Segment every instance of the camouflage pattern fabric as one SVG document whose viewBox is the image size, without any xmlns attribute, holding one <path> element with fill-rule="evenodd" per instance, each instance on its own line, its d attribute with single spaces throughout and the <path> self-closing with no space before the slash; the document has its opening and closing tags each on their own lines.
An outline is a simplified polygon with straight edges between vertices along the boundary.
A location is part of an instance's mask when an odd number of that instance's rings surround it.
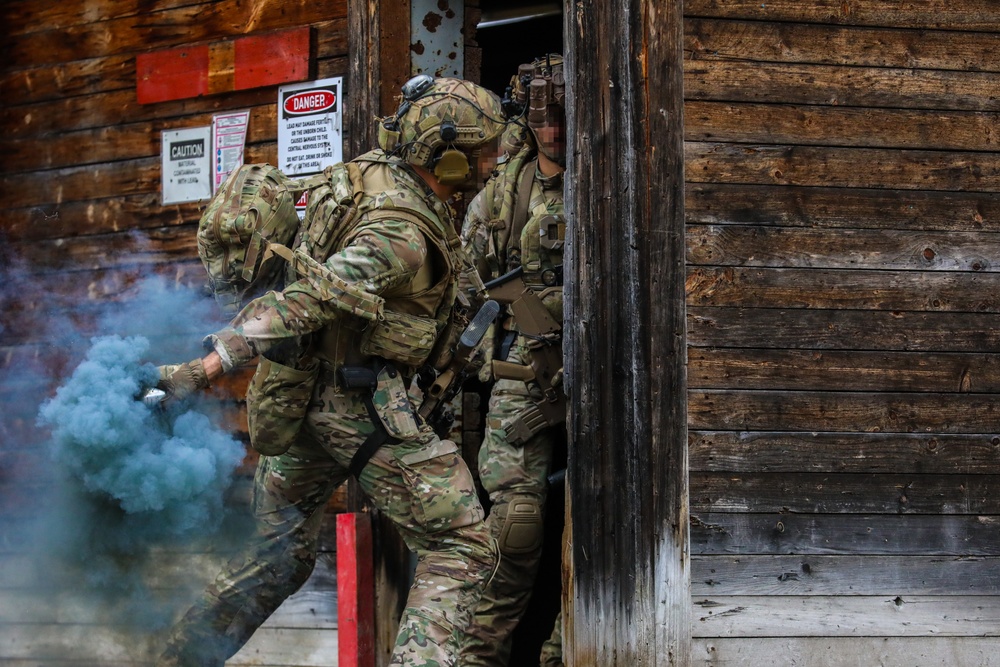
<svg viewBox="0 0 1000 667">
<path fill-rule="evenodd" d="M 332 492 L 346 480 L 351 457 L 373 427 L 358 392 L 340 392 L 330 376 L 323 376 L 314 395 L 314 402 L 298 441 L 282 456 L 262 457 L 256 471 L 254 503 L 257 531 L 250 548 L 232 560 L 174 630 L 157 667 L 220 666 L 245 643 L 264 620 L 309 578 L 316 561 L 316 544 L 324 510 Z M 390 665 L 452 666 L 462 628 L 468 624 L 481 588 L 492 573 L 496 553 L 485 527 L 473 480 L 453 442 L 440 441 L 426 425 L 410 440 L 379 449 L 358 481 L 375 506 L 393 521 L 417 559 L 415 581 L 406 605 Z"/>
<path fill-rule="evenodd" d="M 536 384 L 501 379 L 493 387 L 488 411 L 486 435 L 479 454 L 479 469 L 482 485 L 488 492 L 493 504 L 487 522 L 491 536 L 499 540 L 511 503 L 522 498 L 532 498 L 544 509 L 548 491 L 547 475 L 550 471 L 557 434 L 554 427 L 545 429 L 523 444 L 512 444 L 506 429 L 515 418 L 532 407 L 541 394 Z M 501 547 L 497 572 L 484 591 L 466 635 L 459 662 L 463 667 L 484 665 L 507 667 L 511 647 L 511 635 L 525 611 L 531 596 L 541 557 L 541 539 L 531 550 L 514 553 Z M 526 363 L 527 348 L 519 341 L 507 357 L 512 363 Z"/>
<path fill-rule="evenodd" d="M 335 367 L 324 361 L 301 430 L 285 454 L 262 458 L 255 479 L 256 534 L 243 553 L 234 559 L 175 628 L 158 666 L 220 665 L 247 641 L 259 625 L 310 576 L 315 560 L 317 534 L 329 494 L 346 479 L 352 457 L 374 427 L 359 393 L 338 391 L 333 379 Z M 359 481 L 372 503 L 392 519 L 417 559 L 416 575 L 403 615 L 391 664 L 444 667 L 455 664 L 458 647 L 484 584 L 495 567 L 496 550 L 485 524 L 473 479 L 454 443 L 440 440 L 427 426 L 413 426 L 412 407 L 395 383 L 386 381 L 375 398 L 390 425 L 402 436 L 401 442 L 381 447 L 361 473 Z M 458 248 L 451 212 L 405 164 L 381 158 L 365 170 L 366 199 L 360 203 L 357 226 L 344 246 L 323 264 L 345 282 L 385 299 L 386 307 L 413 315 L 447 315 L 456 293 L 450 263 L 435 262 L 443 274 L 428 276 L 427 265 L 452 246 L 444 236 L 449 228 Z M 359 323 L 328 297 L 313 276 L 305 276 L 277 292 L 270 292 L 248 304 L 226 329 L 208 339 L 230 368 L 263 353 L 281 352 L 308 333 L 345 342 L 353 365 L 373 362 L 360 351 Z M 404 214 L 393 215 L 380 188 L 370 187 L 369 176 L 424 205 L 435 229 Z M 434 303 L 421 299 L 427 292 L 427 283 L 440 286 Z M 317 353 L 311 346 L 292 346 L 307 357 Z M 295 362 L 294 355 L 280 358 L 284 364 Z"/>
<path fill-rule="evenodd" d="M 549 638 L 545 640 L 540 651 L 539 661 L 540 667 L 564 667 L 562 647 L 563 642 L 562 633 L 562 613 L 560 612 L 555 620 L 553 630 Z"/>
<path fill-rule="evenodd" d="M 519 240 L 512 244 L 508 237 L 518 172 L 531 156 L 532 147 L 526 145 L 520 153 L 502 165 L 493 179 L 470 205 L 462 232 L 463 245 L 486 280 L 497 277 L 519 264 L 525 268 L 525 282 L 538 289 L 543 288 L 541 272 L 561 263 L 561 250 L 546 248 L 538 242 L 541 221 L 555 216 L 563 219 L 562 175 L 546 178 L 536 170 L 530 193 L 529 217 Z M 542 396 L 538 384 L 499 379 L 492 388 L 485 435 L 478 461 L 481 481 L 493 504 L 487 522 L 491 535 L 499 540 L 512 504 L 524 498 L 536 503 L 543 513 L 548 491 L 547 477 L 551 467 L 554 447 L 562 426 L 545 428 L 525 442 L 517 442 L 513 435 L 513 424 L 519 417 L 528 413 Z M 501 545 L 497 572 L 485 590 L 476 609 L 474 619 L 467 631 L 459 662 L 463 667 L 484 666 L 507 667 L 511 647 L 511 636 L 530 600 L 541 557 L 541 539 L 533 548 L 510 550 Z M 530 363 L 525 339 L 519 335 L 506 360 L 525 365 Z M 562 320 L 561 290 L 554 290 L 544 301 L 556 318 Z M 511 246 L 519 246 L 520 256 L 507 255 Z"/>
<path fill-rule="evenodd" d="M 324 262 L 324 267 L 344 281 L 374 295 L 394 296 L 411 285 L 424 269 L 430 251 L 428 235 L 409 217 L 391 216 L 372 218 L 386 207 L 394 205 L 387 193 L 378 189 L 359 205 L 359 222 L 349 244 Z M 291 337 L 313 333 L 349 316 L 331 295 L 321 277 L 309 274 L 288 285 L 282 290 L 269 292 L 249 303 L 234 319 L 228 328 L 209 338 L 214 347 L 233 367 L 245 363 Z M 408 191 L 411 201 L 423 201 L 428 215 L 439 221 L 439 233 L 444 235 L 453 222 L 448 205 L 433 197 L 426 185 L 407 168 L 398 163 L 386 163 L 384 169 L 390 171 L 398 200 L 399 192 Z"/>
</svg>

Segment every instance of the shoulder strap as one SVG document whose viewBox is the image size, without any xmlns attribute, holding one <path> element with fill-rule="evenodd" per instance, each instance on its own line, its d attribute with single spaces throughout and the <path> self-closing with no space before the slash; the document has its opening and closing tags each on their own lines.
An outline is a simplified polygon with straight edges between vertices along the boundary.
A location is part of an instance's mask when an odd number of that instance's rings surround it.
<svg viewBox="0 0 1000 667">
<path fill-rule="evenodd" d="M 537 159 L 530 161 L 523 165 L 521 171 L 518 175 L 516 202 L 511 222 L 511 228 L 509 240 L 510 247 L 520 253 L 521 235 L 527 222 L 531 196 L 531 190 L 537 166 Z"/>
</svg>

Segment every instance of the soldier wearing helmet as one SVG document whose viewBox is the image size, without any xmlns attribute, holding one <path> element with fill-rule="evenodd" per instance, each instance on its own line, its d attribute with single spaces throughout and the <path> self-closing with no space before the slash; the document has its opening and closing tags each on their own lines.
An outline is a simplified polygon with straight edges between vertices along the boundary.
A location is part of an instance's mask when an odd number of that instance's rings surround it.
<svg viewBox="0 0 1000 667">
<path fill-rule="evenodd" d="M 329 495 L 352 474 L 376 507 L 394 521 L 410 549 L 418 555 L 415 578 L 401 621 L 392 660 L 393 665 L 455 664 L 455 642 L 471 619 L 471 611 L 495 565 L 495 549 L 484 522 L 473 479 L 454 442 L 440 438 L 416 417 L 407 392 L 412 373 L 431 359 L 436 337 L 449 317 L 458 290 L 457 277 L 465 259 L 446 200 L 474 177 L 480 150 L 496 140 L 504 127 L 500 102 L 486 90 L 464 81 L 419 76 L 406 84 L 398 112 L 379 123 L 379 148 L 348 163 L 357 188 L 356 213 L 349 222 L 325 220 L 311 207 L 297 237 L 301 247 L 316 249 L 315 239 L 337 239 L 325 256 L 303 258 L 298 250 L 286 257 L 290 268 L 283 288 L 252 299 L 226 328 L 206 338 L 210 352 L 200 360 L 160 368 L 160 385 L 171 402 L 181 401 L 232 368 L 260 358 L 248 395 L 251 431 L 266 438 L 255 478 L 254 503 L 257 530 L 244 551 L 235 557 L 174 629 L 157 666 L 223 665 L 283 601 L 304 583 L 315 567 L 318 532 Z"/>
<path fill-rule="evenodd" d="M 533 329 L 533 322 L 520 322 L 514 309 L 508 312 L 495 348 L 492 379 L 496 380 L 491 391 L 485 438 L 479 453 L 479 477 L 493 504 L 486 522 L 501 551 L 498 569 L 481 598 L 461 652 L 460 666 L 507 666 L 511 649 L 511 634 L 524 613 L 533 589 L 541 557 L 544 512 L 555 447 L 562 441 L 565 424 L 565 403 L 561 385 L 562 257 L 565 228 L 563 201 L 563 176 L 566 149 L 562 57 L 551 54 L 519 67 L 502 103 L 511 121 L 502 141 L 509 157 L 470 205 L 461 237 L 483 280 L 503 282 L 506 276 L 516 275 L 541 302 L 553 324 L 545 334 Z"/>
</svg>

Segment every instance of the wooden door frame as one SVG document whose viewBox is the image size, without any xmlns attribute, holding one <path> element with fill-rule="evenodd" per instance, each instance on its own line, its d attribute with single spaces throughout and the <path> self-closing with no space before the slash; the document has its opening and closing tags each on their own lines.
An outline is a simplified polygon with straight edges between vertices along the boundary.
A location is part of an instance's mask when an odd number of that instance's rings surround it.
<svg viewBox="0 0 1000 667">
<path fill-rule="evenodd" d="M 567 231 L 565 341 L 569 444 L 570 565 L 565 598 L 564 649 L 567 666 L 687 666 L 690 662 L 691 639 L 686 374 L 682 7 L 681 0 L 625 0 L 621 2 L 566 2 L 564 17 L 567 71 L 568 164 L 566 182 Z"/>
</svg>

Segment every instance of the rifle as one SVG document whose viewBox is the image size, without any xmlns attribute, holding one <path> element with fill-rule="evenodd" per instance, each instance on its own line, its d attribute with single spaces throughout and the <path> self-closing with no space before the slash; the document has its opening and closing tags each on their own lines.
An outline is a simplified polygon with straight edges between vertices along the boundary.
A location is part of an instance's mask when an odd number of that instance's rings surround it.
<svg viewBox="0 0 1000 667">
<path fill-rule="evenodd" d="M 537 404 L 540 419 L 532 420 L 531 429 L 541 428 L 543 418 L 546 425 L 555 425 L 565 421 L 565 395 L 557 389 L 563 366 L 561 339 L 561 324 L 555 320 L 539 296 L 523 279 L 523 267 L 519 266 L 513 270 L 485 284 L 484 288 L 491 298 L 509 307 L 516 331 L 529 340 L 528 347 L 530 363 L 526 366 L 501 360 L 492 360 L 493 377 L 500 379 L 513 379 L 527 382 L 535 379 L 543 393 L 544 400 Z"/>
<path fill-rule="evenodd" d="M 488 330 L 500 311 L 500 306 L 495 300 L 488 300 L 482 306 L 470 322 L 460 337 L 448 367 L 438 375 L 434 381 L 425 391 L 425 397 L 418 410 L 419 414 L 442 438 L 450 427 L 453 417 L 447 410 L 447 406 L 456 395 L 473 372 L 473 363 L 480 345 Z"/>
</svg>

